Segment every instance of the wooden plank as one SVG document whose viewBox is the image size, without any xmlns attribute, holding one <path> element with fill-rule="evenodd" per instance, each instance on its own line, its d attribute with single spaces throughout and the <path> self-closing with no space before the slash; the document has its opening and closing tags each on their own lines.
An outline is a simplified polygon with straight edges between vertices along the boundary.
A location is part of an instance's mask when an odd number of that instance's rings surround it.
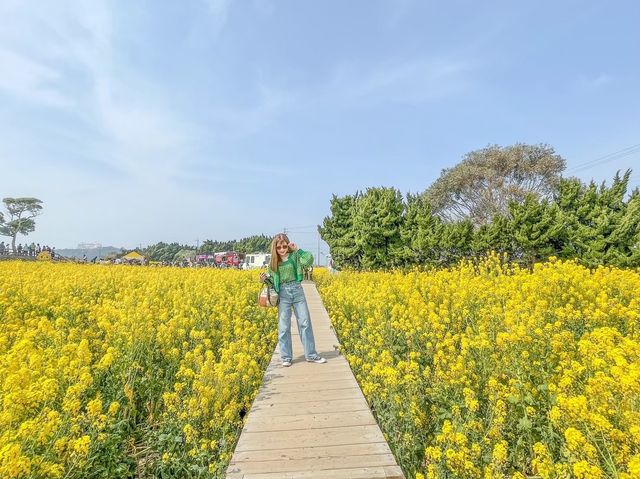
<svg viewBox="0 0 640 479">
<path fill-rule="evenodd" d="M 316 447 L 297 447 L 282 449 L 243 451 L 237 451 L 234 455 L 231 463 L 242 462 L 275 460 L 295 460 L 309 458 L 331 458 L 355 455 L 386 454 L 390 453 L 389 445 L 385 442 L 378 442 L 376 443 L 370 443 Z"/>
<path fill-rule="evenodd" d="M 392 466 L 386 466 L 383 468 L 385 472 L 386 476 L 387 479 L 404 479 L 404 475 L 400 467 L 396 465 Z"/>
<path fill-rule="evenodd" d="M 358 387 L 357 382 L 352 378 L 343 379 L 339 378 L 333 378 L 335 379 L 324 381 L 317 381 L 313 379 L 309 379 L 307 382 L 299 383 L 270 383 L 263 386 L 263 390 L 267 393 L 276 391 L 280 393 L 299 392 L 307 392 L 328 391 L 336 389 L 346 389 L 356 387 Z"/>
<path fill-rule="evenodd" d="M 350 387 L 352 388 L 336 389 L 326 391 L 306 392 L 294 393 L 296 392 L 280 393 L 274 391 L 264 392 L 260 392 L 256 398 L 257 401 L 278 402 L 282 404 L 293 403 L 327 400 L 345 399 L 361 397 L 362 393 L 358 387 Z"/>
<path fill-rule="evenodd" d="M 313 401 L 305 402 L 295 405 L 289 403 L 281 404 L 273 402 L 269 403 L 263 402 L 259 403 L 255 403 L 249 414 L 256 417 L 257 420 L 259 416 L 275 417 L 291 415 L 293 410 L 297 414 L 314 414 L 323 413 L 356 411 L 365 410 L 369 411 L 369 407 L 366 401 L 362 396 L 350 399 L 342 399 L 327 401 Z"/>
<path fill-rule="evenodd" d="M 274 431 L 290 431 L 302 429 L 315 429 L 333 427 L 375 425 L 376 423 L 369 410 L 366 410 L 354 412 L 352 411 L 339 413 L 335 412 L 331 413 L 282 416 L 270 417 L 263 417 L 258 421 L 252 421 L 247 423 L 243 429 L 243 433 Z"/>
<path fill-rule="evenodd" d="M 345 369 L 350 369 L 349 365 L 344 357 L 337 352 L 328 350 L 324 350 L 317 348 L 318 353 L 327 359 L 327 363 L 319 364 L 311 362 L 307 362 L 301 350 L 298 355 L 294 346 L 293 359 L 293 366 L 288 368 L 283 368 L 280 355 L 272 359 L 266 370 L 267 373 L 286 370 L 290 372 L 299 372 L 303 371 L 310 372 L 327 370 L 332 368 L 344 370 Z"/>
<path fill-rule="evenodd" d="M 303 377 L 309 379 L 313 377 L 317 374 L 321 374 L 325 375 L 329 374 L 353 376 L 351 370 L 345 360 L 339 361 L 336 359 L 329 359 L 327 363 L 323 364 L 308 363 L 304 360 L 298 361 L 294 360 L 292 366 L 286 368 L 281 365 L 280 359 L 277 360 L 278 364 L 273 368 L 267 370 L 265 376 L 265 380 L 269 380 L 272 378 L 290 378 Z"/>
<path fill-rule="evenodd" d="M 294 364 L 303 364 L 309 367 L 317 367 L 317 363 L 309 363 L 305 361 L 305 357 L 301 346 L 294 341 L 293 341 L 293 347 L 292 356 L 294 360 Z M 323 354 L 328 360 L 327 364 L 331 364 L 333 359 L 344 359 L 340 352 L 336 350 L 331 346 L 326 346 L 318 351 L 318 352 Z M 276 347 L 275 355 L 270 359 L 270 363 L 269 367 L 274 366 L 280 366 L 281 360 L 281 356 Z M 318 345 L 316 345 L 316 349 L 318 349 Z"/>
<path fill-rule="evenodd" d="M 369 468 L 360 468 L 338 469 L 315 471 L 298 471 L 271 473 L 256 473 L 244 474 L 240 477 L 243 479 L 390 479 L 384 467 L 371 467 Z"/>
<path fill-rule="evenodd" d="M 327 362 L 322 364 L 307 362 L 303 353 L 301 345 L 298 350 L 294 342 L 293 352 L 292 355 L 294 368 L 287 368 L 291 371 L 296 370 L 301 366 L 307 367 L 313 370 L 316 368 L 324 368 L 332 365 L 334 366 L 339 365 L 343 367 L 345 366 L 349 366 L 343 355 L 338 351 L 328 348 L 320 348 L 316 345 L 316 352 L 327 359 Z M 266 371 L 282 368 L 281 363 L 282 363 L 280 353 L 276 351 L 277 356 L 275 356 L 271 359 Z"/>
<path fill-rule="evenodd" d="M 236 450 L 243 451 L 261 449 L 280 449 L 288 447 L 300 447 L 323 446 L 347 444 L 354 444 L 385 441 L 377 424 L 376 425 L 355 426 L 338 427 L 299 431 L 294 434 L 283 434 L 279 432 L 247 432 L 243 431 L 237 445 Z"/>
<path fill-rule="evenodd" d="M 339 457 L 334 457 L 329 460 L 326 458 L 320 458 L 289 460 L 254 461 L 248 462 L 231 464 L 228 469 L 229 473 L 241 473 L 245 474 L 266 473 L 301 471 L 316 471 L 357 468 L 368 468 L 378 466 L 396 466 L 396 461 L 392 454 L 381 454 L 377 455 L 355 455 Z"/>
<path fill-rule="evenodd" d="M 350 376 L 355 380 L 352 375 L 346 376 L 343 371 L 333 372 L 336 370 L 329 372 L 319 372 L 313 375 L 313 378 L 310 378 L 308 373 L 301 374 L 283 375 L 280 374 L 267 376 L 263 384 L 266 385 L 276 384 L 280 385 L 285 384 L 296 384 L 307 383 L 311 380 L 316 382 L 321 381 L 328 381 L 338 379 L 342 380 L 346 379 Z"/>
</svg>

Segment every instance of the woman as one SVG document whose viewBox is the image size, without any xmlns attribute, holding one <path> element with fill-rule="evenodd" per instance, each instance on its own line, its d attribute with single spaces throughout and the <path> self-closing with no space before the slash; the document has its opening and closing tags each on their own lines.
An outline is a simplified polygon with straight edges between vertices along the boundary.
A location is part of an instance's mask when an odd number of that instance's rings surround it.
<svg viewBox="0 0 640 479">
<path fill-rule="evenodd" d="M 268 273 L 273 279 L 274 288 L 279 295 L 279 304 L 278 308 L 279 320 L 279 348 L 283 367 L 290 367 L 292 362 L 291 317 L 293 307 L 295 313 L 299 331 L 304 350 L 306 361 L 321 364 L 327 360 L 318 355 L 315 349 L 315 342 L 308 308 L 301 282 L 304 275 L 303 270 L 313 264 L 313 257 L 311 253 L 302 250 L 294 243 L 290 242 L 286 234 L 280 233 L 273 238 L 271 245 L 271 259 L 268 269 Z M 260 278 L 264 282 L 267 277 L 267 273 L 261 273 Z"/>
</svg>

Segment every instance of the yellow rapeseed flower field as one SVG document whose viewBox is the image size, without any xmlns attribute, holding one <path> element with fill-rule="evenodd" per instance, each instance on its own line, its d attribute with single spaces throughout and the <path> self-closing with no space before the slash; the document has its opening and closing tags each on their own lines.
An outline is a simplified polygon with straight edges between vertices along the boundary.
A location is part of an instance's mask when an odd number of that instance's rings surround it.
<svg viewBox="0 0 640 479">
<path fill-rule="evenodd" d="M 258 389 L 276 342 L 277 320 L 275 311 L 256 307 L 257 274 L 238 271 L 0 262 L 0 478 L 222 477 L 245 416 Z"/>
<path fill-rule="evenodd" d="M 552 261 L 537 265 L 532 271 L 506 266 L 495 256 L 483 263 L 430 272 L 342 272 L 333 276 L 320 271 L 315 277 L 345 354 L 397 458 L 410 478 L 609 478 L 628 479 L 640 477 L 640 272 L 604 267 L 590 270 L 572 262 Z"/>
</svg>

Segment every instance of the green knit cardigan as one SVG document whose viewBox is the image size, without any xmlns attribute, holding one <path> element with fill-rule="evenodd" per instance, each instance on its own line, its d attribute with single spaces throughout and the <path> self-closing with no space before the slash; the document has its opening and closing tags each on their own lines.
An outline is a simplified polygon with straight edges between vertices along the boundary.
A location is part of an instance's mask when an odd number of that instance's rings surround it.
<svg viewBox="0 0 640 479">
<path fill-rule="evenodd" d="M 296 281 L 301 282 L 304 277 L 304 269 L 305 269 L 313 265 L 313 255 L 309 252 L 299 249 L 289 254 L 289 258 L 293 260 L 295 264 Z M 279 294 L 280 288 L 280 277 L 278 271 L 273 271 L 269 265 L 268 270 L 274 281 L 274 288 Z"/>
</svg>

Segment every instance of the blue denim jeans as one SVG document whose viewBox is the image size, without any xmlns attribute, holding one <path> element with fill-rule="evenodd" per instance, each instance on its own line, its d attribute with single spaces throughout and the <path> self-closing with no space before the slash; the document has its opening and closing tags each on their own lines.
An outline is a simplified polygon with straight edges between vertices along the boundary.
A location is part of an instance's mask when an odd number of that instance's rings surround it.
<svg viewBox="0 0 640 479">
<path fill-rule="evenodd" d="M 301 283 L 295 281 L 286 283 L 280 285 L 278 310 L 279 318 L 278 333 L 279 331 L 279 347 L 282 360 L 292 360 L 291 320 L 292 308 L 295 312 L 300 338 L 303 345 L 305 357 L 308 359 L 314 359 L 318 357 L 315 347 L 314 337 L 307 303 Z"/>
</svg>

